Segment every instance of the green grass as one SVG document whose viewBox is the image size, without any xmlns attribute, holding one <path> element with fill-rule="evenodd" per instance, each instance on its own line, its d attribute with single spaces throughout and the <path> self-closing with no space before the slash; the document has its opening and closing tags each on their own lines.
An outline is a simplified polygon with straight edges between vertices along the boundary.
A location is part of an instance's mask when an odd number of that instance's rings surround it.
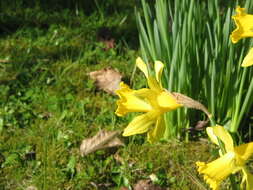
<svg viewBox="0 0 253 190">
<path fill-rule="evenodd" d="M 45 190 L 64 189 L 68 190 L 95 189 L 118 189 L 122 186 L 133 186 L 139 179 L 147 179 L 149 175 L 153 174 L 157 175 L 159 185 L 173 189 L 205 189 L 196 172 L 195 161 L 202 160 L 214 160 L 214 156 L 210 156 L 210 152 L 215 152 L 206 141 L 190 142 L 171 141 L 152 145 L 145 143 L 145 136 L 139 135 L 128 138 L 124 138 L 125 146 L 108 150 L 98 151 L 85 157 L 80 157 L 79 148 L 82 140 L 95 135 L 101 129 L 113 130 L 118 129 L 123 129 L 132 118 L 132 115 L 124 118 L 117 118 L 114 113 L 116 106 L 115 102 L 117 98 L 97 89 L 88 76 L 89 72 L 109 66 L 116 68 L 124 75 L 124 81 L 130 82 L 134 66 L 135 59 L 139 54 L 138 50 L 137 30 L 135 26 L 133 11 L 134 7 L 133 1 L 131 5 L 109 14 L 105 14 L 103 9 L 109 8 L 107 6 L 96 8 L 88 14 L 83 14 L 81 10 L 78 15 L 73 11 L 67 10 L 52 12 L 37 8 L 25 8 L 12 11 L 8 9 L 0 15 L 1 26 L 0 47 L 0 176 L 0 190 L 15 189 L 20 190 L 32 186 Z M 103 31 L 107 31 L 106 38 L 114 38 L 116 42 L 116 47 L 107 51 L 99 38 L 104 35 Z M 146 83 L 138 70 L 133 76 L 133 82 L 135 88 L 143 87 Z M 119 156 L 121 161 L 115 158 Z"/>
<path fill-rule="evenodd" d="M 107 181 L 101 176 L 99 180 L 97 177 L 103 169 L 99 173 L 97 169 L 104 163 L 99 161 L 101 157 L 106 157 L 102 155 L 95 159 L 92 165 L 92 159 L 86 160 L 80 157 L 78 150 L 82 139 L 94 135 L 99 129 L 114 129 L 123 123 L 122 119 L 115 124 L 116 118 L 114 114 L 115 107 L 113 103 L 115 98 L 97 90 L 88 76 L 88 72 L 109 66 L 117 68 L 124 73 L 126 80 L 130 76 L 133 66 L 132 62 L 136 52 L 122 46 L 123 42 L 117 39 L 116 48 L 105 51 L 105 45 L 98 39 L 101 28 L 115 28 L 125 15 L 118 15 L 119 19 L 115 20 L 113 16 L 104 19 L 96 12 L 89 16 L 77 16 L 70 12 L 66 11 L 55 13 L 47 13 L 39 10 L 26 9 L 20 12 L 13 12 L 4 14 L 2 20 L 7 28 L 12 20 L 20 19 L 17 28 L 11 30 L 6 28 L 1 38 L 0 46 L 2 50 L 0 54 L 1 64 L 0 88 L 1 96 L 1 102 L 0 114 L 1 122 L 0 151 L 3 158 L 1 162 L 1 189 L 24 189 L 30 185 L 34 185 L 41 189 L 83 189 L 91 182 Z M 123 31 L 119 30 L 109 34 L 112 39 Z M 25 158 L 32 152 L 36 152 L 36 159 Z M 43 27 L 48 20 L 55 21 Z M 31 26 L 29 21 L 36 22 L 36 25 Z"/>
</svg>

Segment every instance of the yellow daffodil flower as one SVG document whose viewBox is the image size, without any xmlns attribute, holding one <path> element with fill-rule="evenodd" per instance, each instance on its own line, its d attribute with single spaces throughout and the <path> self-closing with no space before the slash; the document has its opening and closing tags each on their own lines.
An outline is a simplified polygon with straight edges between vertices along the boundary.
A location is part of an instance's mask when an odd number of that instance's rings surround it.
<svg viewBox="0 0 253 190">
<path fill-rule="evenodd" d="M 236 10 L 237 14 L 232 17 L 234 20 L 237 27 L 232 33 L 231 36 L 230 36 L 233 43 L 237 43 L 240 39 L 248 37 L 253 37 L 253 15 L 249 14 L 248 15 L 245 11 L 245 8 L 241 8 L 238 6 Z M 242 65 L 243 67 L 247 67 L 253 65 L 253 48 L 251 48 L 251 49 L 244 59 Z"/>
<path fill-rule="evenodd" d="M 236 173 L 234 172 L 242 171 L 243 175 L 241 186 L 244 190 L 243 186 L 246 185 L 246 190 L 253 190 L 253 175 L 248 172 L 245 165 L 246 162 L 253 153 L 253 142 L 234 147 L 233 140 L 229 133 L 228 133 L 224 127 L 218 125 L 214 127 L 208 127 L 207 132 L 212 142 L 219 145 L 218 138 L 224 144 L 224 148 L 226 152 L 225 154 L 220 153 L 221 157 L 207 164 L 203 162 L 195 162 L 198 167 L 198 171 L 200 174 L 204 174 L 204 179 L 210 186 L 214 190 L 218 190 L 221 182 L 227 177 L 231 174 Z"/>
<path fill-rule="evenodd" d="M 245 57 L 242 64 L 243 67 L 247 67 L 253 65 L 253 48 L 251 48 L 247 55 Z"/>
<path fill-rule="evenodd" d="M 239 5 L 236 9 L 236 13 L 238 13 L 232 17 L 234 20 L 237 27 L 232 33 L 231 35 L 231 39 L 233 43 L 237 43 L 241 38 L 249 37 L 253 37 L 253 15 L 249 14 L 248 15 L 245 11 L 245 8 L 240 8 Z"/>
<path fill-rule="evenodd" d="M 149 88 L 144 88 L 137 90 L 130 89 L 128 85 L 127 85 L 122 82 L 120 85 L 120 89 L 115 92 L 120 98 L 117 102 L 118 107 L 116 111 L 116 115 L 123 116 L 129 112 L 143 112 L 145 113 L 134 118 L 124 130 L 123 136 L 129 136 L 143 133 L 147 132 L 149 142 L 153 142 L 159 140 L 164 135 L 165 129 L 165 123 L 163 113 L 170 111 L 182 106 L 182 105 L 178 103 L 172 94 L 164 89 L 161 84 L 161 77 L 164 66 L 162 62 L 156 60 L 154 65 L 155 71 L 155 77 L 151 76 L 149 73 L 147 66 L 139 56 L 136 60 L 136 64 L 138 68 L 142 71 L 147 79 Z"/>
</svg>

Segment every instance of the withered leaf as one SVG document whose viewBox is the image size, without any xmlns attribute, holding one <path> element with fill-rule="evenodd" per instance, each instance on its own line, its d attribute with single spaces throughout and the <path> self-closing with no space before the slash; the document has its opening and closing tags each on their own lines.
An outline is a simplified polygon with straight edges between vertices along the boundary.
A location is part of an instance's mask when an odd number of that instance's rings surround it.
<svg viewBox="0 0 253 190">
<path fill-rule="evenodd" d="M 114 159 L 118 162 L 122 164 L 124 164 L 124 159 L 117 153 L 115 154 L 114 155 Z"/>
<path fill-rule="evenodd" d="M 137 182 L 134 186 L 134 190 L 166 190 L 166 188 L 163 188 L 157 185 L 152 184 L 151 180 L 141 180 Z"/>
<path fill-rule="evenodd" d="M 33 186 L 29 186 L 25 189 L 28 190 L 37 190 L 37 187 Z"/>
<path fill-rule="evenodd" d="M 207 121 L 198 121 L 196 125 L 193 127 L 188 128 L 187 130 L 191 132 L 192 133 L 196 133 L 197 131 L 201 131 L 205 129 L 207 126 L 209 122 L 209 120 L 205 120 Z"/>
<path fill-rule="evenodd" d="M 199 130 L 204 130 L 207 125 L 209 122 L 209 120 L 204 120 L 206 121 L 198 121 L 195 127 L 195 130 L 201 131 Z"/>
<path fill-rule="evenodd" d="M 109 67 L 96 71 L 90 72 L 89 75 L 91 79 L 95 80 L 95 83 L 98 88 L 103 90 L 107 92 L 108 93 L 115 95 L 115 90 L 119 89 L 119 85 L 121 81 L 122 77 L 122 75 L 116 70 Z"/>
<path fill-rule="evenodd" d="M 83 140 L 80 147 L 80 152 L 82 156 L 84 156 L 88 154 L 96 151 L 102 149 L 119 146 L 123 146 L 124 145 L 122 141 L 117 137 L 119 135 L 119 131 L 109 131 L 101 130 L 94 136 L 90 138 L 86 139 Z"/>
<path fill-rule="evenodd" d="M 126 187 L 121 187 L 120 190 L 130 190 Z"/>
<path fill-rule="evenodd" d="M 200 110 L 204 112 L 210 119 L 211 115 L 212 114 L 210 114 L 205 106 L 199 102 L 183 94 L 175 92 L 170 93 L 176 98 L 177 102 L 177 103 L 181 104 L 186 107 L 189 108 Z"/>
<path fill-rule="evenodd" d="M 7 63 L 11 61 L 7 59 L 0 59 L 0 63 Z"/>
</svg>

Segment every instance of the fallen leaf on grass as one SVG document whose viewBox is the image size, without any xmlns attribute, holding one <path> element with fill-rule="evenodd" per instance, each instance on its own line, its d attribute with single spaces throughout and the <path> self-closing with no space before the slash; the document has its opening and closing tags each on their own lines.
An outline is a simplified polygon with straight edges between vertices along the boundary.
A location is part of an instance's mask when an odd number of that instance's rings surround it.
<svg viewBox="0 0 253 190">
<path fill-rule="evenodd" d="M 37 190 L 37 187 L 33 186 L 29 186 L 25 189 L 28 190 Z"/>
<path fill-rule="evenodd" d="M 115 160 L 123 165 L 124 163 L 124 159 L 117 153 L 115 154 L 113 155 L 115 156 L 113 156 Z"/>
<path fill-rule="evenodd" d="M 7 63 L 11 61 L 7 59 L 0 59 L 0 63 Z"/>
<path fill-rule="evenodd" d="M 112 183 L 103 183 L 97 184 L 94 182 L 90 182 L 90 184 L 96 189 L 100 189 L 98 190 L 103 189 L 110 189 L 111 186 L 112 188 Z"/>
<path fill-rule="evenodd" d="M 93 137 L 86 139 L 83 140 L 80 147 L 80 152 L 82 156 L 84 156 L 88 154 L 96 151 L 102 149 L 119 146 L 123 146 L 124 145 L 122 141 L 117 137 L 119 135 L 119 131 L 109 131 L 101 130 Z"/>
<path fill-rule="evenodd" d="M 151 180 L 141 180 L 137 182 L 138 183 L 134 185 L 134 190 L 166 190 L 166 188 L 163 188 L 157 185 L 152 184 Z"/>
<path fill-rule="evenodd" d="M 113 69 L 109 67 L 96 71 L 90 72 L 89 75 L 91 79 L 95 80 L 95 83 L 98 88 L 103 90 L 107 92 L 108 93 L 116 95 L 115 94 L 115 90 L 119 89 L 119 85 L 121 81 L 122 76 L 118 71 Z"/>
</svg>

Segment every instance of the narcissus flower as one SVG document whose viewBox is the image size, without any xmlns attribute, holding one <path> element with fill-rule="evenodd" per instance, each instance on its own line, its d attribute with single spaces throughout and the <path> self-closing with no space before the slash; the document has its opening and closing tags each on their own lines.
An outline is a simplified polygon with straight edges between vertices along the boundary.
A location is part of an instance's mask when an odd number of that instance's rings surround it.
<svg viewBox="0 0 253 190">
<path fill-rule="evenodd" d="M 151 76 L 146 65 L 141 58 L 137 58 L 136 63 L 137 67 L 142 71 L 147 79 L 148 84 L 149 88 L 144 88 L 137 90 L 132 89 L 127 85 L 122 82 L 120 85 L 120 89 L 115 92 L 120 98 L 117 102 L 118 107 L 115 113 L 119 116 L 123 116 L 130 112 L 143 112 L 145 113 L 134 118 L 124 130 L 123 136 L 129 136 L 143 133 L 147 132 L 149 142 L 153 142 L 159 140 L 164 135 L 165 129 L 165 123 L 163 113 L 173 110 L 182 106 L 182 105 L 178 103 L 173 95 L 169 92 L 164 89 L 161 84 L 161 77 L 164 66 L 162 62 L 156 60 L 154 65 L 155 71 L 155 77 Z"/>
<path fill-rule="evenodd" d="M 241 38 L 249 37 L 253 37 L 253 15 L 249 14 L 248 15 L 245 11 L 245 8 L 242 8 L 238 6 L 236 9 L 236 13 L 238 13 L 232 17 L 234 20 L 237 27 L 232 33 L 231 35 L 231 39 L 233 43 L 237 43 Z"/>
<path fill-rule="evenodd" d="M 249 14 L 248 15 L 245 11 L 245 8 L 241 8 L 238 6 L 236 10 L 237 14 L 232 17 L 234 20 L 237 27 L 232 33 L 231 36 L 230 36 L 233 43 L 237 43 L 240 39 L 248 37 L 253 37 L 253 15 Z M 245 67 L 253 65 L 253 49 L 251 49 L 243 61 L 242 66 Z"/>
<path fill-rule="evenodd" d="M 251 48 L 247 55 L 245 57 L 242 64 L 243 67 L 247 67 L 253 65 L 253 48 Z"/>
<path fill-rule="evenodd" d="M 217 159 L 207 164 L 203 162 L 196 162 L 198 167 L 198 171 L 200 174 L 204 174 L 204 179 L 210 186 L 214 190 L 218 190 L 221 182 L 227 177 L 231 174 L 236 173 L 234 172 L 242 171 L 243 177 L 241 185 L 243 187 L 245 184 L 247 190 L 253 190 L 253 175 L 248 172 L 245 165 L 246 162 L 253 153 L 253 142 L 234 147 L 233 140 L 229 133 L 228 133 L 224 127 L 220 126 L 213 127 L 208 127 L 207 132 L 212 142 L 218 145 L 218 138 L 224 144 L 224 148 L 227 153 L 221 154 L 220 158 Z"/>
</svg>

